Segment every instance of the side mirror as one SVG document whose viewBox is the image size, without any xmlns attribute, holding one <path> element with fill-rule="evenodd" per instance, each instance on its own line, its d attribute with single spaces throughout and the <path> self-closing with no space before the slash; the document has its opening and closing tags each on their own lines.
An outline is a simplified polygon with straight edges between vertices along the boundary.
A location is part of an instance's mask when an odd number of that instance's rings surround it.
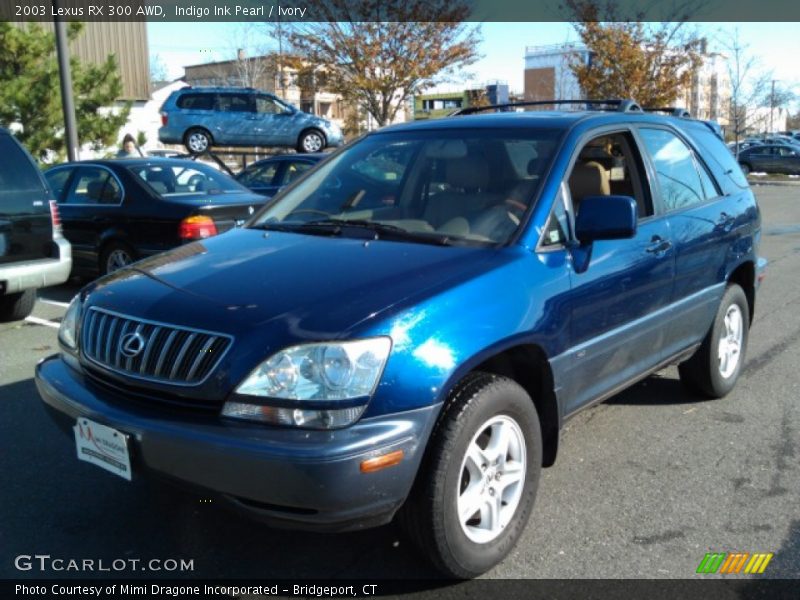
<svg viewBox="0 0 800 600">
<path fill-rule="evenodd" d="M 637 208 L 636 201 L 630 196 L 589 196 L 583 198 L 579 204 L 575 227 L 576 236 L 580 243 L 587 244 L 597 240 L 608 240 L 632 238 L 637 232 Z"/>
</svg>

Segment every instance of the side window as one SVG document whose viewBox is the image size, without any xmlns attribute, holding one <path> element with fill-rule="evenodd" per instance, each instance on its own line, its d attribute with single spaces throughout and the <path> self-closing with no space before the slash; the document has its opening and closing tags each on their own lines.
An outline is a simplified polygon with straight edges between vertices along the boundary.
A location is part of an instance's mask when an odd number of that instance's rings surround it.
<svg viewBox="0 0 800 600">
<path fill-rule="evenodd" d="M 642 161 L 630 132 L 621 132 L 602 135 L 592 139 L 582 147 L 566 182 L 576 215 L 580 210 L 580 203 L 584 197 L 618 195 L 633 197 L 636 202 L 639 220 L 653 215 L 652 203 L 644 185 Z"/>
<path fill-rule="evenodd" d="M 565 205 L 566 197 L 566 186 L 562 184 L 547 223 L 540 245 L 547 248 L 560 246 L 566 243 L 570 229 L 569 220 Z"/>
<path fill-rule="evenodd" d="M 71 175 L 74 171 L 74 169 L 66 168 L 60 168 L 62 169 L 49 170 L 45 172 L 45 177 L 58 202 L 62 202 L 65 190 Z"/>
<path fill-rule="evenodd" d="M 645 145 L 653 160 L 661 194 L 665 209 L 669 211 L 681 209 L 705 201 L 707 196 L 693 154 L 687 145 L 672 133 L 665 130 L 644 128 L 640 130 Z"/>
<path fill-rule="evenodd" d="M 268 164 L 254 166 L 248 169 L 239 181 L 244 185 L 249 186 L 257 185 L 262 186 L 269 186 L 273 185 L 273 181 L 278 169 L 279 162 L 276 161 Z"/>
<path fill-rule="evenodd" d="M 35 166 L 28 157 L 25 152 L 10 135 L 0 134 L 0 155 L 2 159 L 0 163 L 0 190 L 5 191 L 32 190 L 44 190 Z"/>
<path fill-rule="evenodd" d="M 213 110 L 214 96 L 206 93 L 207 94 L 185 94 L 179 97 L 176 103 L 179 108 L 189 110 Z"/>
<path fill-rule="evenodd" d="M 118 184 L 107 170 L 93 167 L 84 167 L 78 170 L 65 200 L 65 204 L 102 204 L 115 205 L 121 202 L 121 190 Z"/>
<path fill-rule="evenodd" d="M 218 97 L 218 109 L 223 112 L 253 112 L 252 96 L 245 94 L 220 94 Z"/>
<path fill-rule="evenodd" d="M 283 185 L 288 185 L 313 166 L 312 164 L 304 162 L 290 162 L 286 167 L 283 179 Z"/>
<path fill-rule="evenodd" d="M 283 107 L 278 104 L 275 100 L 267 96 L 258 96 L 256 99 L 256 112 L 263 114 L 279 114 L 284 112 Z"/>
</svg>

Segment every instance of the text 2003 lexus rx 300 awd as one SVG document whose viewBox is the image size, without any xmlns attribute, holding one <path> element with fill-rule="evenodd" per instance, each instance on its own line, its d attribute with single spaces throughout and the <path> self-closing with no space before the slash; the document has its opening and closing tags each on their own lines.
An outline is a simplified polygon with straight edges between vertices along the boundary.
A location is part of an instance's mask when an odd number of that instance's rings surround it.
<svg viewBox="0 0 800 600">
<path fill-rule="evenodd" d="M 287 188 L 240 229 L 145 259 L 86 286 L 71 303 L 59 331 L 61 353 L 39 363 L 35 381 L 47 407 L 74 437 L 79 457 L 127 479 L 154 472 L 206 489 L 265 521 L 297 527 L 336 530 L 379 525 L 398 515 L 433 563 L 448 576 L 470 577 L 490 569 L 513 548 L 531 514 L 541 468 L 554 462 L 560 428 L 568 417 L 666 365 L 676 363 L 688 390 L 714 398 L 729 393 L 741 372 L 763 261 L 757 257 L 761 216 L 752 193 L 730 153 L 707 123 L 632 110 L 622 101 L 612 111 L 538 112 L 473 115 L 386 128 L 341 150 Z"/>
</svg>

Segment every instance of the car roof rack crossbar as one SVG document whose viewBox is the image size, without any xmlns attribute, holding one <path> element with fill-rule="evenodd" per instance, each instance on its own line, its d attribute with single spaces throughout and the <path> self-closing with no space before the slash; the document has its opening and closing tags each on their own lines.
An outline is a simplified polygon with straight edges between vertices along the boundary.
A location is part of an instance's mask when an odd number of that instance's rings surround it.
<svg viewBox="0 0 800 600">
<path fill-rule="evenodd" d="M 691 113 L 687 109 L 680 107 L 674 107 L 643 107 L 644 112 L 663 113 L 668 114 L 671 116 L 682 118 L 692 118 Z"/>
<path fill-rule="evenodd" d="M 634 101 L 629 99 L 574 100 L 553 100 L 526 101 L 498 104 L 483 106 L 476 106 L 461 108 L 449 114 L 448 117 L 468 115 L 491 110 L 533 106 L 562 105 L 587 105 L 587 107 L 593 107 L 589 110 L 608 110 L 611 108 L 618 112 L 642 112 L 640 105 Z M 593 108 L 595 107 L 609 107 L 607 108 Z"/>
</svg>

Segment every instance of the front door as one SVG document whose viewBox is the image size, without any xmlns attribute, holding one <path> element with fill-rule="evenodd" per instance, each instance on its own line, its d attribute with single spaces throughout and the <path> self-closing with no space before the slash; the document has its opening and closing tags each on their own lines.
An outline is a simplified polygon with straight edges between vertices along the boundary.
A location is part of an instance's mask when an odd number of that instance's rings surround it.
<svg viewBox="0 0 800 600">
<path fill-rule="evenodd" d="M 567 413 L 572 413 L 592 401 L 612 393 L 637 377 L 657 366 L 663 359 L 664 333 L 659 314 L 667 309 L 671 296 L 674 272 L 674 256 L 669 225 L 666 219 L 655 211 L 641 156 L 631 132 L 622 131 L 596 137 L 583 146 L 567 181 L 575 214 L 580 214 L 580 201 L 587 196 L 620 195 L 634 197 L 638 208 L 637 233 L 630 239 L 600 241 L 573 249 L 571 325 L 571 347 L 564 359 L 566 370 L 564 381 Z"/>
</svg>

